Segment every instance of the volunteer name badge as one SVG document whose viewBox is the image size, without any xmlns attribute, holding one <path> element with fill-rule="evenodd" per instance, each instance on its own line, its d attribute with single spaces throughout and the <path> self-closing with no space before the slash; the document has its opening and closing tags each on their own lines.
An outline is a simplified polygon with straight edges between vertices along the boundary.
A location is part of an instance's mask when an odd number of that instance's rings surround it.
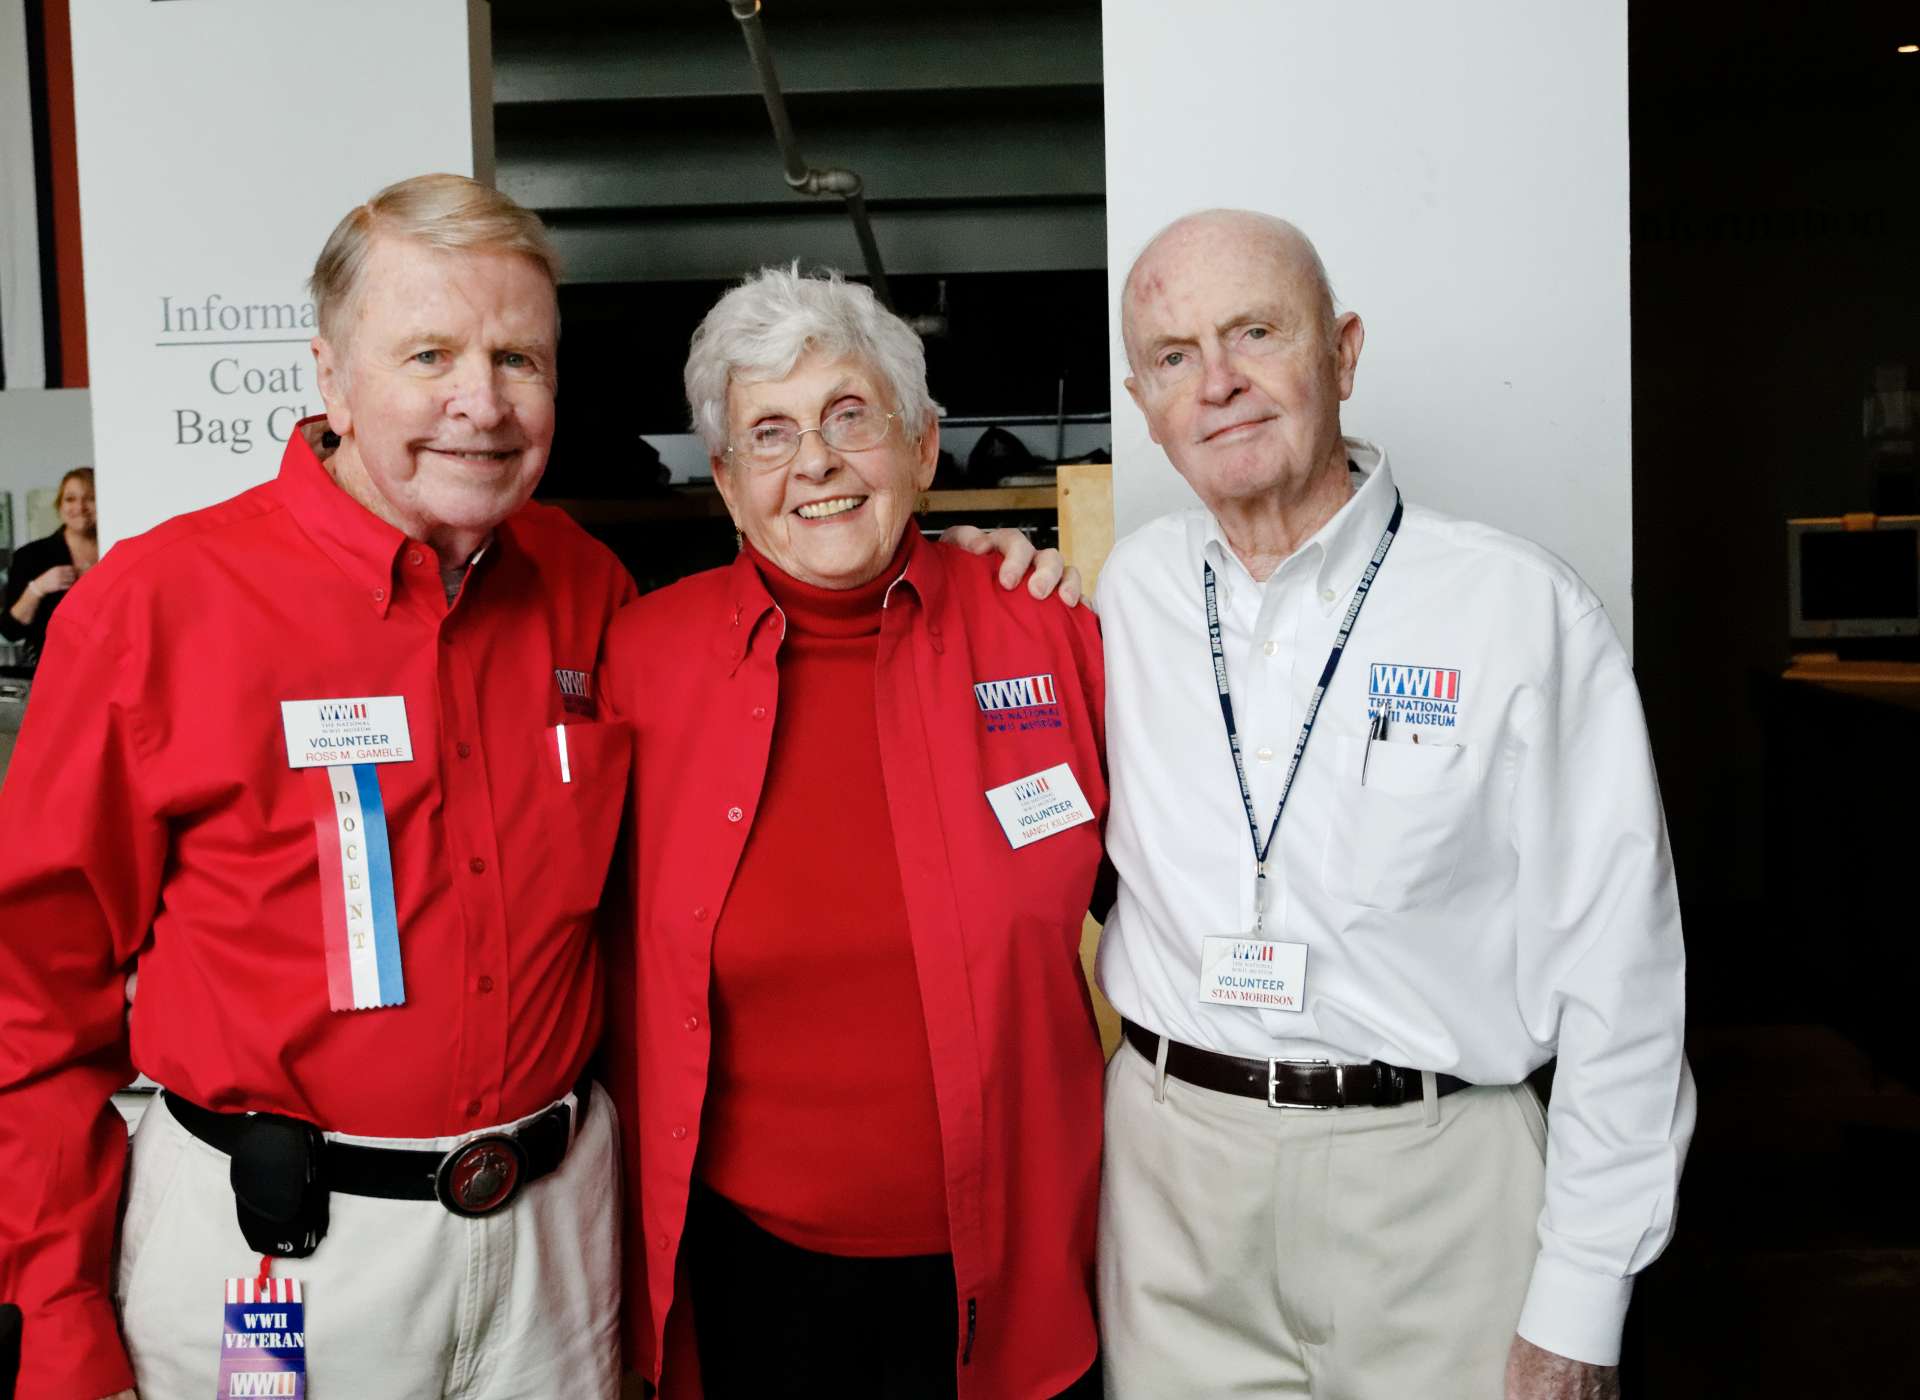
<svg viewBox="0 0 1920 1400">
<path fill-rule="evenodd" d="M 1281 942 L 1242 937 L 1206 937 L 1203 942 L 1200 984 L 1201 1002 L 1273 1011 L 1298 1013 L 1304 1009 L 1307 945 L 1299 943 Z"/>
<path fill-rule="evenodd" d="M 281 701 L 289 766 L 295 769 L 411 761 L 413 757 L 404 696 L 379 696 L 375 697 Z"/>
<path fill-rule="evenodd" d="M 300 1282 L 291 1278 L 227 1279 L 217 1396 L 306 1397 L 306 1373 L 304 1307 Z"/>
<path fill-rule="evenodd" d="M 985 795 L 1014 850 L 1094 819 L 1094 814 L 1068 764 L 1063 763 L 986 791 Z"/>
<path fill-rule="evenodd" d="M 390 842 L 380 779 L 380 765 L 412 761 L 412 750 L 403 696 L 282 701 L 283 723 L 290 767 L 307 771 L 318 856 L 322 923 L 331 1010 L 370 1010 L 405 1003 Z"/>
</svg>

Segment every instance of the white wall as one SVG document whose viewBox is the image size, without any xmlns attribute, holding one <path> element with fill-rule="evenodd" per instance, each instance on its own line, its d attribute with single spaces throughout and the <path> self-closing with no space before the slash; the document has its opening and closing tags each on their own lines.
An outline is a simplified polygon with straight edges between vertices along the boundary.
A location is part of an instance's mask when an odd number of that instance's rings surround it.
<svg viewBox="0 0 1920 1400">
<path fill-rule="evenodd" d="M 1109 276 L 1115 306 L 1126 269 L 1154 231 L 1182 213 L 1212 205 L 1255 207 L 1293 220 L 1317 242 L 1343 308 L 1360 312 L 1368 333 L 1345 431 L 1384 444 L 1409 499 L 1526 534 L 1570 560 L 1601 596 L 1629 648 L 1631 541 L 1626 0 L 1180 0 L 1104 0 Z M 1118 533 L 1196 500 L 1153 445 L 1126 392 L 1116 313 L 1112 354 Z"/>
<path fill-rule="evenodd" d="M 92 463 L 92 439 L 88 389 L 63 390 L 11 390 L 0 392 L 0 492 L 11 496 L 14 539 L 0 539 L 0 545 L 18 546 L 30 538 L 25 518 L 27 491 L 44 490 L 51 492 L 67 469 Z"/>
<path fill-rule="evenodd" d="M 305 279 L 328 233 L 347 210 L 392 180 L 431 170 L 491 176 L 491 104 L 487 0 L 213 0 L 160 4 L 144 0 L 75 0 L 72 13 L 77 136 L 98 495 L 103 545 L 273 476 L 291 422 L 322 407 L 313 382 Z M 248 306 L 294 308 L 294 315 L 222 326 L 220 316 Z"/>
</svg>

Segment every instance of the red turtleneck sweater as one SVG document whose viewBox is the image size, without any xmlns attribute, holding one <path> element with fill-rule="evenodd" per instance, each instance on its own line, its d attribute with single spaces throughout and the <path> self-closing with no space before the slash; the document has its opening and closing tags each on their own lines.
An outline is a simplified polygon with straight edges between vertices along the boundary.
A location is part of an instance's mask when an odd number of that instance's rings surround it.
<svg viewBox="0 0 1920 1400">
<path fill-rule="evenodd" d="M 918 541 L 910 528 L 895 556 L 871 584 L 831 591 L 794 580 L 755 553 L 752 559 L 787 621 L 779 658 L 779 701 L 765 790 L 733 884 L 716 925 L 710 1003 L 714 1039 L 698 1166 L 700 1178 L 776 1236 L 815 1251 L 862 1257 L 948 1252 L 949 1247 L 940 1135 L 927 1035 L 883 780 L 875 704 L 875 667 L 883 597 Z"/>
</svg>

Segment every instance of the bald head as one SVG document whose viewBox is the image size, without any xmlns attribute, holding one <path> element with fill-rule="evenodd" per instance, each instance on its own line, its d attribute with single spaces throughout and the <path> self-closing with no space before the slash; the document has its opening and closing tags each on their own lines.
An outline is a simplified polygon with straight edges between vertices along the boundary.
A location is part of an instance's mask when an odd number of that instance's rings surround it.
<svg viewBox="0 0 1920 1400">
<path fill-rule="evenodd" d="M 1335 327 L 1332 290 L 1322 262 L 1311 241 L 1293 224 L 1274 216 L 1250 210 L 1212 209 L 1186 215 L 1158 231 L 1135 260 L 1123 286 L 1121 298 L 1122 336 L 1130 367 L 1137 371 L 1142 363 L 1136 341 L 1139 302 L 1164 295 L 1174 281 L 1193 270 L 1208 267 L 1224 255 L 1257 263 L 1272 279 L 1274 291 L 1317 312 L 1325 336 L 1331 341 Z"/>
</svg>

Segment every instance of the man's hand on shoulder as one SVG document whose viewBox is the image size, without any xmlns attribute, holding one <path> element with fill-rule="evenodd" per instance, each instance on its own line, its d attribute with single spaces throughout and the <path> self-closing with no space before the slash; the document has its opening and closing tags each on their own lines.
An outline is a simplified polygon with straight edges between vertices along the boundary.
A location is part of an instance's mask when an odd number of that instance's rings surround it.
<svg viewBox="0 0 1920 1400">
<path fill-rule="evenodd" d="M 1516 1335 L 1510 1349 L 1506 1371 L 1505 1400 L 1617 1400 L 1620 1395 L 1617 1367 L 1577 1361 L 1546 1350 Z"/>
<path fill-rule="evenodd" d="M 1067 565 L 1057 549 L 1037 550 L 1021 531 L 1006 526 L 986 532 L 969 524 L 948 527 L 941 536 L 941 541 L 977 555 L 998 551 L 1003 557 L 998 579 L 1002 587 L 1011 591 L 1025 576 L 1029 593 L 1038 600 L 1056 594 L 1061 602 L 1070 608 L 1082 601 L 1082 585 L 1078 570 Z"/>
</svg>

